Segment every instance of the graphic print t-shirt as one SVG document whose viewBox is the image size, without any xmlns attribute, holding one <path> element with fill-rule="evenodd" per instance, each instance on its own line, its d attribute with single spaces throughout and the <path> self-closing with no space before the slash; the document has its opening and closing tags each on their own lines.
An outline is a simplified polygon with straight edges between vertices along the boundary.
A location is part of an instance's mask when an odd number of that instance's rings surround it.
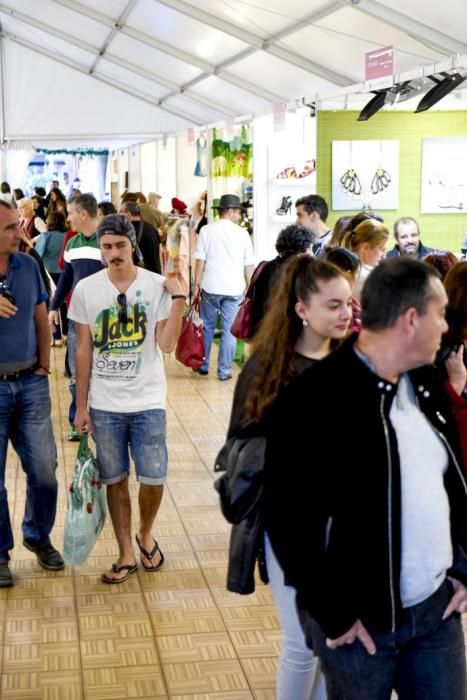
<svg viewBox="0 0 467 700">
<path fill-rule="evenodd" d="M 93 358 L 89 397 L 89 405 L 100 410 L 128 413 L 165 407 L 166 383 L 162 354 L 156 342 L 155 333 L 156 324 L 168 317 L 171 301 L 170 295 L 163 288 L 164 276 L 139 268 L 135 279 L 126 292 L 128 324 L 119 320 L 122 308 L 117 301 L 119 291 L 110 280 L 105 269 L 79 282 L 74 291 L 68 314 L 72 320 L 90 326 L 93 343 Z"/>
</svg>

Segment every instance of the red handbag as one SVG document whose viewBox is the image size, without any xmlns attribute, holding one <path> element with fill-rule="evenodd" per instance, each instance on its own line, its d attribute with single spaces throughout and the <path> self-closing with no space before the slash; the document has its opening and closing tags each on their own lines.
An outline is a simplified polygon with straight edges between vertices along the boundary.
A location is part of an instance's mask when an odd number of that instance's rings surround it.
<svg viewBox="0 0 467 700">
<path fill-rule="evenodd" d="M 194 300 L 188 311 L 184 317 L 182 323 L 182 329 L 176 346 L 175 355 L 176 359 L 184 365 L 191 368 L 199 369 L 204 359 L 204 348 L 203 325 L 199 315 L 200 303 L 199 294 Z"/>
<path fill-rule="evenodd" d="M 247 340 L 251 337 L 253 328 L 252 311 L 254 295 L 254 286 L 259 276 L 267 261 L 262 261 L 256 268 L 252 276 L 249 284 L 231 327 L 230 331 L 238 340 Z"/>
</svg>

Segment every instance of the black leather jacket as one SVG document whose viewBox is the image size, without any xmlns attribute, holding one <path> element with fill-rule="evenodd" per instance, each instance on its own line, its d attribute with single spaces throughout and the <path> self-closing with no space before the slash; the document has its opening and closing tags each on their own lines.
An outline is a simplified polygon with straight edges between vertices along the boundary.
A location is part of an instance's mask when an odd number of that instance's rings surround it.
<svg viewBox="0 0 467 700">
<path fill-rule="evenodd" d="M 401 489 L 399 457 L 396 436 L 389 419 L 391 405 L 397 386 L 377 376 L 359 358 L 352 348 L 355 336 L 332 355 L 305 372 L 291 384 L 278 403 L 268 441 L 265 476 L 265 523 L 273 548 L 288 581 L 297 588 L 297 608 L 319 622 L 328 637 L 337 638 L 347 631 L 358 617 L 373 624 L 382 631 L 394 630 L 402 613 L 399 586 L 401 563 Z M 448 573 L 467 585 L 467 493 L 457 432 L 451 413 L 450 403 L 434 367 L 423 367 L 409 373 L 421 409 L 447 448 L 450 460 L 444 481 L 450 504 L 454 565 Z"/>
</svg>

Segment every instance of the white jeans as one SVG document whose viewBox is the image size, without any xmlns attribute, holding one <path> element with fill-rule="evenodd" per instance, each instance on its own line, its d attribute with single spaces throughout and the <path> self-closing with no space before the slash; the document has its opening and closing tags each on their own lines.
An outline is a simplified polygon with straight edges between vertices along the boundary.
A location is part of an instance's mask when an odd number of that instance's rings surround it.
<svg viewBox="0 0 467 700">
<path fill-rule="evenodd" d="M 282 647 L 277 672 L 277 700 L 326 700 L 326 691 L 324 678 L 319 667 L 319 660 L 306 645 L 304 635 L 300 625 L 295 605 L 295 588 L 284 585 L 284 574 L 274 554 L 268 537 L 265 532 L 265 551 L 267 567 L 271 588 L 278 612 L 281 624 L 283 637 Z"/>
</svg>

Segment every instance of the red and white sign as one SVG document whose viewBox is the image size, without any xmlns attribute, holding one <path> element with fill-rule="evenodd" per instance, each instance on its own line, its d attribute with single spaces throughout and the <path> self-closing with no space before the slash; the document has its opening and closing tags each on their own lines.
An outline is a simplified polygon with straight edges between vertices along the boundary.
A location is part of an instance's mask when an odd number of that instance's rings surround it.
<svg viewBox="0 0 467 700">
<path fill-rule="evenodd" d="M 387 47 L 370 51 L 365 53 L 365 88 L 369 90 L 387 88 L 393 85 L 394 64 L 393 59 L 393 47 Z"/>
<path fill-rule="evenodd" d="M 273 106 L 273 128 L 274 132 L 280 132 L 285 130 L 286 108 L 286 103 L 280 103 Z"/>
</svg>

